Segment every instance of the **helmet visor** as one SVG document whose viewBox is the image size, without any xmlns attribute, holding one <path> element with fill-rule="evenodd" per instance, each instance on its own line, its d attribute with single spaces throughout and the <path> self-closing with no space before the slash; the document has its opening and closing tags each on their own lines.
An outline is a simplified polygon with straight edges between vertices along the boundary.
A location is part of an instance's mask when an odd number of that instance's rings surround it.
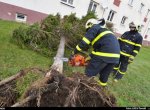
<svg viewBox="0 0 150 110">
<path fill-rule="evenodd" d="M 133 26 L 129 26 L 130 30 L 131 29 L 135 28 L 134 29 L 137 27 Z"/>
</svg>

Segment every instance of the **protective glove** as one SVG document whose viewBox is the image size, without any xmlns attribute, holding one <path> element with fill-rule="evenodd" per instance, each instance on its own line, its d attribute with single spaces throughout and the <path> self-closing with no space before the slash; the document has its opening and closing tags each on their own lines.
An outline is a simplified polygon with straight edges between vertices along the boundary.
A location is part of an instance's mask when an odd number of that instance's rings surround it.
<svg viewBox="0 0 150 110">
<path fill-rule="evenodd" d="M 70 56 L 69 59 L 70 60 L 72 60 L 75 55 L 74 51 L 72 51 Z"/>
<path fill-rule="evenodd" d="M 75 55 L 73 54 L 71 54 L 69 58 L 69 62 L 68 63 L 69 65 L 73 65 L 73 61 L 72 61 Z"/>
<path fill-rule="evenodd" d="M 128 60 L 128 63 L 133 63 L 134 57 L 135 56 L 130 56 Z"/>
<path fill-rule="evenodd" d="M 90 60 L 91 60 L 91 56 L 89 56 L 85 58 L 85 62 L 86 62 Z"/>
<path fill-rule="evenodd" d="M 69 58 L 70 61 L 74 58 L 74 54 L 71 54 Z"/>
<path fill-rule="evenodd" d="M 86 64 L 84 65 L 88 65 L 90 60 L 91 60 L 91 56 L 89 54 L 89 56 L 85 58 L 85 62 Z"/>
</svg>

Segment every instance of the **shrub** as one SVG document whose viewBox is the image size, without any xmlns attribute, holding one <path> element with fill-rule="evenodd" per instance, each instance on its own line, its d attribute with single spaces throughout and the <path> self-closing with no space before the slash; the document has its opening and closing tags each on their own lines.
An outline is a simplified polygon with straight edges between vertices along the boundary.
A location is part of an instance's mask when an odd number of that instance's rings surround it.
<svg viewBox="0 0 150 110">
<path fill-rule="evenodd" d="M 59 14 L 55 15 L 50 15 L 41 22 L 41 24 L 37 23 L 27 27 L 19 27 L 19 28 L 14 30 L 13 34 L 13 38 L 17 43 L 17 44 L 21 46 L 21 47 L 26 46 L 47 56 L 51 55 L 51 51 L 56 51 L 58 47 L 59 42 L 61 37 L 64 36 L 66 37 L 66 44 L 71 48 L 75 48 L 75 47 L 79 42 L 85 33 L 85 27 L 84 27 L 87 20 L 91 18 L 96 18 L 96 17 L 93 12 L 89 12 L 88 14 L 80 19 L 75 16 L 77 15 L 73 13 L 67 16 L 64 16 L 64 18 L 62 20 Z"/>
<path fill-rule="evenodd" d="M 22 47 L 23 47 L 25 43 L 26 43 L 28 42 L 32 39 L 28 37 L 31 37 L 27 35 L 27 28 L 20 26 L 19 28 L 14 30 L 13 33 L 13 41 L 14 41 L 19 45 Z"/>
<path fill-rule="evenodd" d="M 41 29 L 45 31 L 52 32 L 59 24 L 60 26 L 60 16 L 58 13 L 56 16 L 52 15 L 50 15 L 42 21 L 41 25 Z"/>
</svg>

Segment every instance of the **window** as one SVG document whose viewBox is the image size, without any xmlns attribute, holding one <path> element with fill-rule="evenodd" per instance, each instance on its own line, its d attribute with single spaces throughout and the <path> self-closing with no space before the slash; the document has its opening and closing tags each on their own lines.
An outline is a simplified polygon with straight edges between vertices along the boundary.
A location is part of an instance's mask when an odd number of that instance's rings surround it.
<svg viewBox="0 0 150 110">
<path fill-rule="evenodd" d="M 144 18 L 144 22 L 147 22 L 150 10 L 149 8 L 148 10 L 145 17 Z"/>
<path fill-rule="evenodd" d="M 24 14 L 18 13 L 16 15 L 16 20 L 22 22 L 26 22 L 27 18 L 28 17 Z"/>
<path fill-rule="evenodd" d="M 139 32 L 143 32 L 142 31 L 144 27 L 143 23 L 141 26 L 140 24 Z"/>
<path fill-rule="evenodd" d="M 92 11 L 95 12 L 98 5 L 99 4 L 93 1 L 91 1 L 89 6 L 88 11 Z"/>
<path fill-rule="evenodd" d="M 62 0 L 60 1 L 67 2 L 67 0 L 66 0 Z"/>
<path fill-rule="evenodd" d="M 133 4 L 133 0 L 129 0 L 128 5 L 132 6 Z"/>
<path fill-rule="evenodd" d="M 144 38 L 147 39 L 150 34 L 150 29 L 149 27 Z"/>
<path fill-rule="evenodd" d="M 144 6 L 144 5 L 145 4 L 141 3 L 139 11 L 141 13 Z"/>
<path fill-rule="evenodd" d="M 73 0 L 68 0 L 68 3 L 72 5 L 73 5 Z"/>
<path fill-rule="evenodd" d="M 149 15 L 150 9 L 148 9 L 147 12 L 146 17 Z"/>
<path fill-rule="evenodd" d="M 115 11 L 111 10 L 109 13 L 107 20 L 110 21 L 112 21 L 115 13 L 117 13 Z"/>
<path fill-rule="evenodd" d="M 66 5 L 71 5 L 72 7 L 74 0 L 61 0 L 61 3 L 68 4 Z"/>
<path fill-rule="evenodd" d="M 121 22 L 121 24 L 125 24 L 125 22 L 127 18 L 126 16 L 123 16 Z"/>
</svg>

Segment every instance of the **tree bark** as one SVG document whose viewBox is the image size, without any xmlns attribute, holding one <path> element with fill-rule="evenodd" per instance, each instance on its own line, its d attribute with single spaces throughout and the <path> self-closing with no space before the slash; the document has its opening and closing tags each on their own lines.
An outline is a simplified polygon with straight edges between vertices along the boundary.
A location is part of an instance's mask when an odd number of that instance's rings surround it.
<svg viewBox="0 0 150 110">
<path fill-rule="evenodd" d="M 0 86 L 1 86 L 10 82 L 17 79 L 18 78 L 24 75 L 25 74 L 23 70 L 20 71 L 20 72 L 15 75 L 12 76 L 3 80 L 0 82 Z"/>
<path fill-rule="evenodd" d="M 65 38 L 66 37 L 62 36 L 60 42 L 59 47 L 57 51 L 57 55 L 56 53 L 55 59 L 53 65 L 52 65 L 50 70 L 46 75 L 46 77 L 49 77 L 51 74 L 51 70 L 53 69 L 57 71 L 62 74 L 63 72 L 63 60 L 62 59 L 64 56 L 65 42 Z"/>
<path fill-rule="evenodd" d="M 41 72 L 44 73 L 44 71 L 37 68 L 28 68 L 21 70 L 21 71 L 14 75 L 1 81 L 0 82 L 0 86 L 1 86 L 8 83 L 21 77 L 27 74 L 29 71 L 36 70 Z"/>
<path fill-rule="evenodd" d="M 22 105 L 36 98 L 36 96 L 30 96 L 26 98 L 20 102 L 17 103 L 11 106 L 12 107 L 19 107 L 24 106 Z"/>
</svg>

